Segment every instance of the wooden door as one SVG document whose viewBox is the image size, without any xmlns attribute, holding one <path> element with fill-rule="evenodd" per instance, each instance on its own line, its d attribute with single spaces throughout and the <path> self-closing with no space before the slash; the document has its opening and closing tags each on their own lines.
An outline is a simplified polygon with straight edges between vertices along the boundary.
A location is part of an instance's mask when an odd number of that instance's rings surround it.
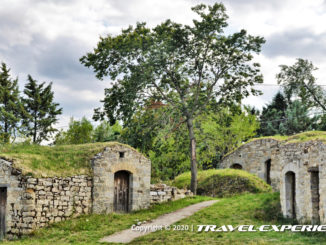
<svg viewBox="0 0 326 245">
<path fill-rule="evenodd" d="M 119 171 L 115 173 L 114 178 L 114 211 L 117 212 L 128 212 L 129 196 L 129 173 L 126 171 Z"/>
<path fill-rule="evenodd" d="M 5 187 L 0 187 L 0 240 L 4 239 L 6 227 L 5 221 L 6 211 L 7 193 L 7 188 Z"/>
</svg>

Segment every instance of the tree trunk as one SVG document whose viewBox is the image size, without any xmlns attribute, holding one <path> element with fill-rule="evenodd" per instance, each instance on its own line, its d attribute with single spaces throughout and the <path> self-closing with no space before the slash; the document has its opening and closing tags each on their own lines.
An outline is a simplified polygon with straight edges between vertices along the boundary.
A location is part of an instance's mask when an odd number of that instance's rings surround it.
<svg viewBox="0 0 326 245">
<path fill-rule="evenodd" d="M 37 131 L 37 121 L 36 123 L 37 118 L 35 117 L 34 117 L 34 121 L 33 136 L 33 143 L 36 143 Z"/>
<path fill-rule="evenodd" d="M 189 152 L 190 152 L 191 171 L 191 191 L 192 191 L 194 195 L 196 195 L 197 189 L 197 168 L 196 149 L 196 142 L 194 132 L 193 123 L 193 119 L 191 118 L 187 118 L 187 125 L 189 134 L 190 144 Z"/>
</svg>

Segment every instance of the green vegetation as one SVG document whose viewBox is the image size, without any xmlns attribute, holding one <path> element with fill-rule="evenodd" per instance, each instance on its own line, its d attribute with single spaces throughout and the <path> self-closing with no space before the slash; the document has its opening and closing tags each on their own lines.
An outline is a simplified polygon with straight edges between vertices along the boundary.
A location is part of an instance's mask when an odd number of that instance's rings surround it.
<svg viewBox="0 0 326 245">
<path fill-rule="evenodd" d="M 84 174 L 91 175 L 90 159 L 103 150 L 107 146 L 118 144 L 117 142 L 108 142 L 104 143 L 98 143 L 74 145 L 43 146 L 38 145 L 24 144 L 0 145 L 0 157 L 14 162 L 14 166 L 22 170 L 24 174 L 30 174 L 37 177 L 67 176 L 71 176 L 79 174 Z"/>
<path fill-rule="evenodd" d="M 240 195 L 229 198 L 224 198 L 215 204 L 198 212 L 191 216 L 176 223 L 190 226 L 194 225 L 195 231 L 159 231 L 134 240 L 131 244 L 230 244 L 238 245 L 243 244 L 294 244 L 298 245 L 313 244 L 326 244 L 326 238 L 325 234 L 290 232 L 196 232 L 197 225 L 202 224 L 207 224 L 220 226 L 225 225 L 267 225 L 291 224 L 291 221 L 280 219 L 279 193 L 261 193 L 259 194 L 250 194 Z M 176 201 L 156 205 L 147 210 L 143 210 L 129 214 L 87 215 L 51 225 L 49 227 L 40 229 L 30 236 L 25 236 L 21 240 L 13 241 L 4 241 L 3 244 L 13 245 L 56 244 L 101 244 L 97 242 L 103 237 L 124 229 L 130 228 L 132 224 L 142 221 L 153 219 L 165 213 L 168 213 L 189 205 L 210 199 L 209 197 L 198 197 L 188 198 Z"/>
<path fill-rule="evenodd" d="M 199 202 L 212 199 L 208 197 L 203 197 L 197 196 L 197 197 L 181 199 L 173 202 L 169 202 L 152 206 L 150 209 L 135 212 L 128 214 L 119 214 L 97 215 L 95 214 L 82 216 L 62 222 L 53 224 L 51 226 L 37 230 L 33 235 L 24 237 L 20 240 L 11 242 L 8 241 L 1 244 L 13 245 L 18 244 L 28 244 L 32 245 L 39 244 L 61 244 L 59 245 L 68 244 L 95 244 L 103 237 L 124 229 L 130 228 L 131 226 L 139 221 L 147 221 L 155 218 L 159 216 Z"/>
<path fill-rule="evenodd" d="M 52 126 L 58 121 L 58 115 L 62 114 L 62 108 L 59 108 L 59 104 L 53 101 L 54 97 L 54 93 L 52 90 L 52 83 L 46 86 L 45 87 L 45 82 L 39 83 L 28 74 L 28 81 L 25 86 L 24 93 L 25 97 L 22 97 L 22 101 L 24 108 L 22 119 L 23 130 L 26 137 L 32 137 L 32 142 L 39 144 L 44 140 L 49 140 L 49 136 L 58 130 Z"/>
<path fill-rule="evenodd" d="M 266 183 L 256 176 L 247 172 L 242 170 L 230 169 L 211 169 L 213 170 L 198 171 L 198 194 L 211 196 L 222 197 L 230 196 L 246 192 L 254 193 L 265 192 L 271 192 L 271 187 Z M 176 177 L 176 178 L 171 184 L 179 188 L 189 188 L 190 180 L 191 176 L 189 171 Z"/>
<path fill-rule="evenodd" d="M 107 122 L 103 121 L 96 127 L 93 126 L 91 122 L 85 116 L 80 120 L 74 120 L 72 117 L 69 124 L 69 128 L 65 131 L 61 130 L 55 137 L 54 145 L 58 145 L 81 144 L 97 142 L 119 141 L 121 131 L 123 127 L 117 122 L 112 126 Z"/>
<path fill-rule="evenodd" d="M 84 56 L 80 60 L 82 64 L 93 69 L 97 78 L 102 79 L 107 77 L 113 81 L 112 87 L 105 89 L 104 107 L 95 110 L 94 120 L 106 117 L 113 123 L 118 120 L 122 120 L 124 125 L 128 125 L 134 115 L 142 108 L 154 102 L 161 102 L 168 108 L 174 122 L 185 125 L 188 132 L 189 157 L 192 174 L 191 179 L 191 189 L 196 195 L 197 187 L 197 172 L 196 141 L 194 120 L 211 106 L 222 109 L 227 105 L 234 103 L 240 104 L 242 99 L 251 95 L 260 95 L 253 85 L 264 82 L 260 69 L 260 64 L 255 62 L 255 54 L 260 53 L 262 44 L 266 41 L 262 37 L 249 35 L 245 30 L 230 34 L 226 34 L 225 29 L 228 25 L 228 18 L 225 7 L 222 3 L 215 3 L 211 5 L 200 4 L 191 8 L 197 17 L 190 26 L 167 20 L 152 28 L 147 27 L 145 22 L 138 22 L 135 27 L 130 26 L 117 35 L 109 35 L 100 38 L 96 48 Z"/>
<path fill-rule="evenodd" d="M 198 224 L 217 225 L 218 228 L 223 225 L 253 225 L 258 226 L 262 225 L 283 224 L 292 224 L 287 220 L 278 219 L 280 213 L 279 200 L 279 193 L 262 193 L 260 194 L 249 194 L 237 196 L 230 198 L 225 198 L 213 205 L 196 213 L 188 218 L 182 220 L 175 224 L 184 225 L 194 225 L 195 231 Z M 322 232 L 318 234 L 314 233 L 288 232 L 210 232 L 175 231 L 171 230 L 169 231 L 159 231 L 134 240 L 131 244 L 194 244 L 202 245 L 203 244 L 228 244 L 237 245 L 248 244 L 255 245 L 260 244 L 264 245 L 269 244 L 287 244 L 291 245 L 320 244 L 326 244 L 326 235 Z"/>
<path fill-rule="evenodd" d="M 32 142 L 39 144 L 44 140 L 48 140 L 53 133 L 58 130 L 52 127 L 58 120 L 58 115 L 62 114 L 62 108 L 59 108 L 59 104 L 54 102 L 54 93 L 52 90 L 52 83 L 50 83 L 46 86 L 45 82 L 39 83 L 29 75 L 27 79 L 28 81 L 25 85 L 24 96 L 21 96 L 18 85 L 18 78 L 13 80 L 10 75 L 10 70 L 5 63 L 1 63 L 0 72 L 0 143 L 9 143 L 14 142 L 17 136 L 22 137 L 31 137 Z"/>
<path fill-rule="evenodd" d="M 10 70 L 5 63 L 2 63 L 0 69 L 0 142 L 10 143 L 8 142 L 15 140 L 10 138 L 11 136 L 15 136 L 20 126 L 21 116 L 22 109 L 21 100 L 19 96 L 18 79 L 12 79 L 9 74 Z"/>
<path fill-rule="evenodd" d="M 305 132 L 297 134 L 290 136 L 283 136 L 279 135 L 273 136 L 269 136 L 257 138 L 254 138 L 248 141 L 249 142 L 261 139 L 268 138 L 274 139 L 279 141 L 285 144 L 290 143 L 301 143 L 309 141 L 321 141 L 325 143 L 326 143 L 326 131 L 309 131 Z"/>
<path fill-rule="evenodd" d="M 128 126 L 123 129 L 121 136 L 121 141 L 138 149 L 150 158 L 152 162 L 152 180 L 157 181 L 165 181 L 174 178 L 180 174 L 190 170 L 189 161 L 190 161 L 189 150 L 189 137 L 186 125 L 180 124 L 179 120 L 175 122 L 170 118 L 166 116 L 169 110 L 165 106 L 159 105 L 162 107 L 154 109 L 145 109 L 137 113 L 132 119 Z M 198 116 L 194 121 L 194 131 L 197 142 L 197 147 L 196 152 L 198 159 L 198 165 L 200 169 L 216 168 L 219 161 L 224 154 L 240 145 L 244 141 L 248 140 L 256 134 L 259 124 L 255 116 L 250 113 L 247 108 L 244 109 L 234 104 L 221 110 L 211 107 L 204 113 Z"/>
<path fill-rule="evenodd" d="M 310 141 L 320 141 L 324 143 L 326 143 L 326 131 L 309 131 L 301 133 L 290 136 L 279 135 L 269 136 L 265 136 L 257 138 L 253 138 L 242 144 L 241 146 L 254 141 L 264 139 L 273 139 L 279 141 L 284 144 L 295 143 L 302 143 Z M 225 157 L 231 154 L 239 148 L 239 147 L 231 151 L 224 156 Z"/>
</svg>

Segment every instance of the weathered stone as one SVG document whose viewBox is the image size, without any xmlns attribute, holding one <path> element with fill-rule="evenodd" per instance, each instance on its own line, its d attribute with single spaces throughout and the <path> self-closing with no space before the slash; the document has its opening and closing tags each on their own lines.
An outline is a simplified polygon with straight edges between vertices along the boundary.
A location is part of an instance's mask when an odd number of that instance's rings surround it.
<svg viewBox="0 0 326 245">
<path fill-rule="evenodd" d="M 271 183 L 274 190 L 280 191 L 281 204 L 283 215 L 291 218 L 295 217 L 299 222 L 326 223 L 326 217 L 324 214 L 326 211 L 326 173 L 325 169 L 326 149 L 326 145 L 320 141 L 311 141 L 300 143 L 290 143 L 284 144 L 272 139 L 258 139 L 242 146 L 232 153 L 225 157 L 220 165 L 223 169 L 237 165 L 243 169 L 256 175 L 266 181 Z M 240 158 L 239 155 L 248 156 Z"/>
</svg>

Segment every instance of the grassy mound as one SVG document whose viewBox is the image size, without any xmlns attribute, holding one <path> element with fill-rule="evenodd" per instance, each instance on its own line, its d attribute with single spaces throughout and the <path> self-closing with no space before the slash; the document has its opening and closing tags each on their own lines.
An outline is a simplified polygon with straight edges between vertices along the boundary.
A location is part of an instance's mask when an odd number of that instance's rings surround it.
<svg viewBox="0 0 326 245">
<path fill-rule="evenodd" d="M 218 197 L 224 197 L 247 192 L 254 193 L 267 192 L 271 191 L 271 187 L 265 182 L 256 176 L 247 172 L 242 170 L 230 169 L 211 169 L 213 170 L 198 171 L 198 186 L 197 193 L 200 195 L 204 195 Z M 172 184 L 173 185 L 179 188 L 190 188 L 191 172 L 186 172 L 176 177 Z"/>
<path fill-rule="evenodd" d="M 75 145 L 42 146 L 38 145 L 22 144 L 0 145 L 0 158 L 2 158 L 13 162 L 15 167 L 21 169 L 24 174 L 29 174 L 38 177 L 69 176 L 84 174 L 87 175 L 91 175 L 90 159 L 102 151 L 107 146 L 121 144 L 116 142 L 106 142 L 104 143 L 95 143 Z"/>
</svg>

